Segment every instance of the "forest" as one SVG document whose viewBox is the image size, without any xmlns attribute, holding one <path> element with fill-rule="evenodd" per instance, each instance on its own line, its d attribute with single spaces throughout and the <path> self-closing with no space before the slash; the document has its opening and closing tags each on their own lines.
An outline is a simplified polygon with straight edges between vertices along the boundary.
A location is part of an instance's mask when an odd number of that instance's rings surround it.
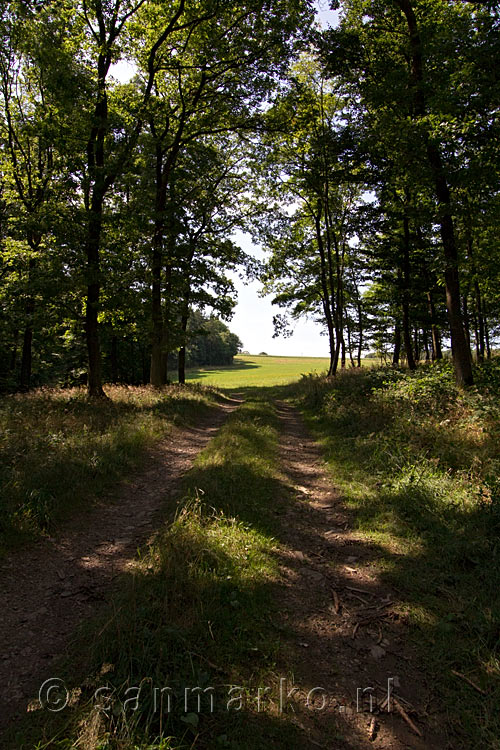
<svg viewBox="0 0 500 750">
<path fill-rule="evenodd" d="M 500 442 L 500 76 L 500 9 L 494 0 L 18 0 L 0 3 L 0 678 L 0 747 L 9 750 L 316 750 L 448 750 L 497 749 L 500 732 Z M 247 353 L 232 322 L 241 284 L 259 284 L 260 296 L 272 299 L 274 337 L 291 340 L 299 322 L 318 325 L 327 341 L 328 357 L 277 357 L 263 340 L 260 354 Z"/>
<path fill-rule="evenodd" d="M 21 2 L 4 4 L 1 22 L 1 179 L 0 186 L 2 387 L 25 390 L 32 384 L 87 382 L 89 395 L 101 396 L 118 351 L 131 347 L 150 364 L 140 379 L 158 387 L 167 382 L 168 353 L 185 351 L 189 315 L 196 309 L 229 320 L 235 301 L 231 270 L 258 277 L 283 311 L 275 316 L 276 333 L 286 335 L 295 317 L 311 316 L 326 328 L 331 352 L 330 374 L 346 364 L 357 364 L 370 347 L 413 369 L 419 360 L 437 360 L 451 350 L 458 382 L 472 384 L 472 361 L 491 357 L 498 325 L 497 263 L 498 169 L 498 16 L 495 3 L 439 2 L 343 3 L 340 25 L 321 31 L 307 2 L 242 4 L 229 9 L 216 2 L 180 4 Z M 233 239 L 236 228 L 249 232 L 269 251 L 263 264 L 244 254 Z M 130 79 L 121 83 L 118 73 L 125 63 Z"/>
</svg>

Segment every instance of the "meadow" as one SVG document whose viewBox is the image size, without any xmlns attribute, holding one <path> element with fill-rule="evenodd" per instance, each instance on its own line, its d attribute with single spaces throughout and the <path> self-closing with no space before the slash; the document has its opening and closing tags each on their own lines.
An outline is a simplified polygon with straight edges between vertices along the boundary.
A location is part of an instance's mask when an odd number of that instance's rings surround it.
<svg viewBox="0 0 500 750">
<path fill-rule="evenodd" d="M 234 362 L 231 366 L 223 367 L 207 367 L 188 371 L 186 377 L 189 382 L 197 382 L 203 385 L 212 385 L 222 388 L 231 388 L 285 385 L 299 379 L 304 374 L 321 374 L 326 373 L 329 363 L 329 358 L 311 357 L 279 357 L 263 355 L 240 355 L 234 358 Z"/>
</svg>

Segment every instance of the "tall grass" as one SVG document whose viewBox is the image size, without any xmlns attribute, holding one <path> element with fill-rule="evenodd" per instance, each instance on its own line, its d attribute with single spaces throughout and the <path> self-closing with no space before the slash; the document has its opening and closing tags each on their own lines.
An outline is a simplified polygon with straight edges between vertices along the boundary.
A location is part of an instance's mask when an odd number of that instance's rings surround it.
<svg viewBox="0 0 500 750">
<path fill-rule="evenodd" d="M 22 534 L 33 534 L 49 530 L 62 515 L 70 513 L 83 502 L 88 503 L 141 462 L 147 449 L 168 432 L 174 424 L 191 420 L 214 403 L 214 391 L 196 385 L 185 388 L 171 387 L 162 392 L 143 387 L 112 386 L 107 389 L 112 400 L 97 404 L 88 400 L 83 389 L 41 389 L 30 393 L 3 397 L 0 404 L 0 543 L 7 545 L 17 543 Z"/>
<path fill-rule="evenodd" d="M 415 373 L 385 368 L 341 373 L 334 381 L 310 376 L 289 389 L 289 394 L 303 409 L 310 425 L 324 446 L 332 477 L 352 511 L 353 521 L 371 541 L 379 574 L 401 593 L 415 639 L 421 650 L 437 700 L 451 717 L 449 731 L 456 746 L 497 748 L 500 731 L 500 487 L 500 368 L 497 360 L 476 368 L 476 387 L 465 392 L 457 389 L 449 363 L 421 368 Z M 484 694 L 453 673 L 466 674 Z"/>
</svg>

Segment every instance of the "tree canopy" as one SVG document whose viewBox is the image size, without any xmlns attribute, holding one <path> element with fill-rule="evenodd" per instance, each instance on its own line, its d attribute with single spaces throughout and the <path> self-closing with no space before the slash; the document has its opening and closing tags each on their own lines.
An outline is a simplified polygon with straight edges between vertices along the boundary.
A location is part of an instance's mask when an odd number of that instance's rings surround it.
<svg viewBox="0 0 500 750">
<path fill-rule="evenodd" d="M 160 386 L 168 382 L 173 353 L 183 383 L 193 321 L 199 314 L 229 320 L 236 301 L 232 274 L 238 269 L 256 274 L 256 263 L 234 243 L 235 229 L 249 230 L 268 252 L 258 273 L 277 306 L 276 334 L 288 334 L 296 318 L 307 315 L 324 326 L 331 349 L 330 376 L 341 366 L 358 365 L 368 347 L 414 369 L 422 359 L 437 360 L 450 348 L 459 384 L 472 383 L 472 362 L 491 356 L 500 318 L 498 283 L 499 83 L 494 71 L 499 49 L 499 12 L 495 4 L 433 0 L 347 0 L 330 4 L 341 12 L 338 27 L 321 31 L 309 0 L 223 3 L 218 0 L 187 2 L 54 0 L 3 4 L 0 19 L 0 319 L 3 389 L 26 389 L 36 384 L 86 382 L 91 397 L 104 397 L 103 379 L 115 379 L 126 350 L 130 377 Z M 125 82 L 118 79 L 118 63 L 126 63 L 133 74 Z"/>
</svg>

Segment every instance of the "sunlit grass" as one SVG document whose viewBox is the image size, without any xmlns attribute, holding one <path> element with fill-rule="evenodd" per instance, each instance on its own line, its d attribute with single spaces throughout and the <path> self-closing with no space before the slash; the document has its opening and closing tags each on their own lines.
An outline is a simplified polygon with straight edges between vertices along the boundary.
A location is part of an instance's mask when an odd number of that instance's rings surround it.
<svg viewBox="0 0 500 750">
<path fill-rule="evenodd" d="M 40 389 L 30 393 L 3 397 L 0 406 L 0 537 L 9 544 L 18 541 L 20 533 L 37 533 L 41 530 L 50 530 L 51 526 L 61 515 L 70 513 L 82 502 L 89 503 L 97 495 L 140 463 L 147 449 L 168 433 L 174 424 L 192 420 L 215 401 L 213 392 L 199 387 L 180 388 L 176 386 L 160 391 L 145 387 L 109 386 L 107 390 L 111 400 L 97 403 L 88 400 L 83 389 Z"/>
<path fill-rule="evenodd" d="M 187 379 L 192 382 L 214 385 L 221 388 L 236 388 L 256 386 L 273 386 L 287 384 L 300 378 L 302 374 L 326 372 L 330 361 L 326 358 L 256 356 L 250 355 L 238 355 L 234 360 L 234 365 L 226 367 L 209 367 L 188 371 Z"/>
</svg>

